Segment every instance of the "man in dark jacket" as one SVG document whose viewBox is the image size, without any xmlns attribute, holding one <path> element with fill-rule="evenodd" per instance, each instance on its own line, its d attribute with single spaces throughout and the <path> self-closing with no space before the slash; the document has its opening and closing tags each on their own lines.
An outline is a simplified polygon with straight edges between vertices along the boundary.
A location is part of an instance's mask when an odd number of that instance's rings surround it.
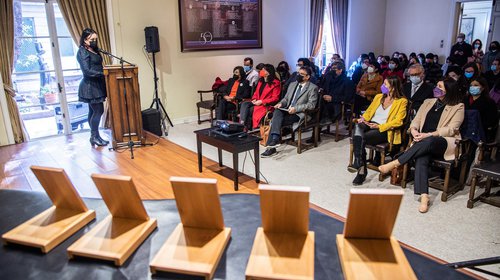
<svg viewBox="0 0 500 280">
<path fill-rule="evenodd" d="M 464 33 L 460 33 L 457 37 L 457 43 L 452 46 L 450 53 L 450 57 L 452 57 L 454 62 L 458 65 L 462 67 L 467 63 L 468 58 L 473 56 L 472 46 L 463 40 L 465 40 L 465 35 Z"/>
<path fill-rule="evenodd" d="M 434 63 L 434 54 L 430 53 L 429 52 L 426 56 L 425 73 L 426 73 L 425 77 L 425 81 L 433 85 L 436 85 L 438 81 L 439 81 L 443 74 L 441 68 L 438 64 Z"/>
<path fill-rule="evenodd" d="M 342 102 L 352 103 L 355 93 L 355 87 L 353 82 L 346 76 L 345 65 L 340 62 L 335 62 L 332 66 L 331 70 L 325 78 L 324 93 L 321 98 L 320 107 L 320 113 L 322 120 L 326 119 L 333 122 L 341 115 Z"/>
<path fill-rule="evenodd" d="M 422 104 L 425 99 L 433 97 L 433 91 L 434 87 L 424 81 L 425 71 L 422 65 L 418 64 L 414 64 L 409 68 L 408 72 L 410 76 L 410 82 L 406 83 L 403 87 L 403 92 L 407 99 L 412 102 L 412 109 L 415 114 Z"/>
</svg>

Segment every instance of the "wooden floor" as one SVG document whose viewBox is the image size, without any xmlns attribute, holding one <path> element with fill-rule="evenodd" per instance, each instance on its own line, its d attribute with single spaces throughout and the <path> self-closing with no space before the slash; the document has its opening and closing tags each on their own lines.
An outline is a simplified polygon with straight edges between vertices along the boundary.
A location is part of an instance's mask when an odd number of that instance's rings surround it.
<svg viewBox="0 0 500 280">
<path fill-rule="evenodd" d="M 129 150 L 124 150 L 119 152 L 109 151 L 107 147 L 92 148 L 88 140 L 88 133 L 82 133 L 69 136 L 62 136 L 49 138 L 16 145 L 0 147 L 0 188 L 24 190 L 44 191 L 29 167 L 35 165 L 64 168 L 82 197 L 101 197 L 90 177 L 92 173 L 126 175 L 132 177 L 142 199 L 170 199 L 174 197 L 169 181 L 170 176 L 213 178 L 218 180 L 219 194 L 236 193 L 233 188 L 232 169 L 226 167 L 220 168 L 216 162 L 203 157 L 203 173 L 198 172 L 196 153 L 162 138 L 158 139 L 148 134 L 148 142 L 158 143 L 153 146 L 134 148 L 135 159 L 131 159 Z M 258 188 L 255 179 L 240 173 L 238 193 L 258 193 Z"/>
</svg>

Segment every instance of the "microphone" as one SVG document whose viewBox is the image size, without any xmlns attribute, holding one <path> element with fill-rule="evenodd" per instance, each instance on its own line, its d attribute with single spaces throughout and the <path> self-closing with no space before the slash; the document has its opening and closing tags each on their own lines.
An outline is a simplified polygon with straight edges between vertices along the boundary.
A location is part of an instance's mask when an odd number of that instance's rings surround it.
<svg viewBox="0 0 500 280">
<path fill-rule="evenodd" d="M 109 55 L 110 53 L 102 49 L 98 48 L 98 52 L 100 52 L 106 55 Z"/>
</svg>

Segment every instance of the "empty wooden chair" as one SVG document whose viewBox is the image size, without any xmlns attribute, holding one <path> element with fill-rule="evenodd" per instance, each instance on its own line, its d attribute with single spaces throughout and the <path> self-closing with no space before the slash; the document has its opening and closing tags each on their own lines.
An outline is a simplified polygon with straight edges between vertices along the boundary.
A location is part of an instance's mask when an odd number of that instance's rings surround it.
<svg viewBox="0 0 500 280">
<path fill-rule="evenodd" d="M 214 112 L 217 106 L 217 99 L 218 93 L 214 90 L 198 90 L 197 92 L 199 95 L 200 100 L 196 104 L 197 108 L 198 124 L 200 124 L 204 121 L 208 121 L 212 124 L 215 117 L 214 116 Z M 209 110 L 210 115 L 208 120 L 201 120 L 201 109 L 204 109 Z"/>
</svg>

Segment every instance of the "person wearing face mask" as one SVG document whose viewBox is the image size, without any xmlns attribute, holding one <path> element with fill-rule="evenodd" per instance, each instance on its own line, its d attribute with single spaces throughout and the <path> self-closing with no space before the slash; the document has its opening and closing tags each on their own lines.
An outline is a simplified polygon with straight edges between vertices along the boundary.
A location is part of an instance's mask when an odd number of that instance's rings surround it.
<svg viewBox="0 0 500 280">
<path fill-rule="evenodd" d="M 457 92 L 458 90 L 460 96 L 464 97 L 467 95 L 468 89 L 468 84 L 464 76 L 463 69 L 458 66 L 450 66 L 447 71 L 445 77 L 448 77 L 455 80 L 457 83 Z"/>
<path fill-rule="evenodd" d="M 311 63 L 309 59 L 307 58 L 299 58 L 296 65 L 296 69 L 295 72 L 292 73 L 290 77 L 283 85 L 282 92 L 283 94 L 287 92 L 289 86 L 292 82 L 296 81 L 298 75 L 298 71 L 299 71 L 301 67 L 308 66 L 306 67 L 311 67 Z M 311 78 L 311 82 L 315 84 L 316 84 L 318 80 L 317 80 L 315 75 L 314 74 Z"/>
<path fill-rule="evenodd" d="M 237 111 L 237 106 L 239 106 L 239 102 L 250 98 L 251 92 L 251 88 L 248 81 L 244 70 L 242 66 L 238 66 L 233 69 L 233 76 L 228 80 L 228 84 L 224 91 L 223 90 L 222 99 L 218 102 L 218 106 L 216 110 L 216 118 L 219 120 L 226 120 L 228 116 L 228 112 L 233 111 Z"/>
<path fill-rule="evenodd" d="M 500 44 L 498 41 L 494 41 L 490 43 L 489 48 L 488 50 L 483 57 L 482 62 L 482 71 L 485 72 L 491 69 L 492 62 L 496 59 L 500 59 Z"/>
<path fill-rule="evenodd" d="M 500 57 L 499 59 L 495 59 L 490 67 L 490 68 L 484 75 L 484 76 L 488 83 L 488 85 L 490 89 L 493 88 L 493 87 L 500 76 Z"/>
<path fill-rule="evenodd" d="M 104 109 L 103 103 L 107 96 L 105 79 L 103 71 L 103 60 L 100 54 L 97 42 L 98 38 L 97 34 L 94 30 L 87 28 L 82 31 L 80 42 L 80 46 L 77 55 L 77 60 L 80 66 L 83 76 L 79 86 L 78 93 L 79 101 L 84 102 L 89 104 L 88 120 L 91 132 L 90 141 L 91 145 L 104 146 L 110 143 L 103 139 L 99 133 L 99 125 Z"/>
<path fill-rule="evenodd" d="M 487 143 L 492 143 L 495 139 L 498 126 L 498 113 L 495 102 L 489 97 L 489 88 L 486 80 L 480 77 L 472 80 L 469 89 L 469 96 L 463 100 L 465 105 L 465 110 L 476 110 L 479 112 L 481 121 L 482 129 L 485 135 L 485 139 L 481 139 Z"/>
<path fill-rule="evenodd" d="M 355 85 L 357 85 L 361 79 L 361 78 L 366 71 L 368 67 L 368 65 L 370 61 L 367 54 L 361 54 L 359 58 L 358 57 L 358 62 L 355 68 L 351 77 L 351 79 Z"/>
<path fill-rule="evenodd" d="M 281 130 L 282 126 L 291 125 L 294 131 L 303 123 L 306 118 L 310 118 L 310 116 L 305 114 L 304 111 L 313 109 L 317 106 L 318 92 L 318 87 L 310 81 L 313 74 L 311 67 L 301 67 L 298 72 L 296 81 L 291 83 L 285 96 L 273 107 L 275 108 L 271 122 L 269 137 L 266 145 L 267 149 L 260 155 L 263 157 L 270 157 L 277 154 L 276 148 L 280 145 Z"/>
<path fill-rule="evenodd" d="M 280 61 L 282 62 L 279 62 L 278 66 L 276 69 L 276 70 L 280 77 L 280 82 L 283 84 L 291 77 L 289 64 L 285 61 Z"/>
<path fill-rule="evenodd" d="M 389 60 L 388 66 L 386 70 L 382 72 L 382 77 L 384 80 L 389 76 L 397 76 L 402 82 L 404 79 L 404 73 L 400 66 L 400 60 L 397 58 L 393 58 Z"/>
<path fill-rule="evenodd" d="M 403 92 L 407 99 L 412 102 L 412 110 L 417 111 L 425 100 L 433 97 L 433 87 L 428 83 L 424 81 L 425 71 L 422 65 L 418 64 L 413 64 L 408 70 L 409 82 L 405 83 L 403 87 Z"/>
<path fill-rule="evenodd" d="M 438 159 L 453 160 L 455 156 L 455 141 L 462 138 L 458 131 L 464 119 L 464 105 L 460 96 L 457 90 L 457 83 L 453 80 L 448 78 L 443 81 L 438 82 L 437 86 L 433 91 L 434 98 L 425 100 L 410 125 L 410 130 L 413 140 L 411 146 L 401 155 L 397 159 L 379 167 L 380 173 L 389 173 L 395 168 L 414 160 L 415 162 L 415 170 L 414 193 L 420 196 L 420 205 L 418 209 L 420 213 L 427 213 L 429 206 L 429 201 L 428 169 L 430 165 L 430 161 L 434 158 Z"/>
<path fill-rule="evenodd" d="M 473 62 L 479 63 L 480 64 L 482 63 L 482 59 L 484 55 L 482 48 L 483 45 L 481 40 L 480 39 L 476 39 L 472 42 L 473 54 Z"/>
<path fill-rule="evenodd" d="M 250 87 L 255 88 L 259 78 L 259 72 L 254 69 L 253 68 L 253 59 L 250 57 L 246 57 L 243 62 L 244 62 L 243 67 L 245 72 L 246 78 L 249 82 Z"/>
<path fill-rule="evenodd" d="M 472 80 L 480 76 L 481 76 L 476 63 L 475 62 L 471 62 L 466 64 L 463 66 L 464 73 L 465 87 L 468 89 Z"/>
<path fill-rule="evenodd" d="M 403 95 L 401 81 L 397 76 L 389 76 L 380 87 L 381 94 L 377 94 L 366 111 L 356 122 L 354 131 L 354 135 L 352 139 L 354 160 L 352 165 L 347 168 L 351 172 L 357 172 L 357 176 L 353 179 L 353 185 L 360 185 L 365 181 L 367 174 L 367 166 L 365 145 L 375 145 L 393 140 L 393 144 L 397 145 L 401 145 L 401 130 L 391 130 L 401 126 L 406 116 L 408 100 Z"/>
<path fill-rule="evenodd" d="M 336 54 L 333 54 L 330 60 L 330 62 L 326 68 L 322 71 L 322 83 L 324 80 L 324 76 L 330 72 L 332 65 L 336 62 L 340 61 L 341 59 L 340 55 Z"/>
<path fill-rule="evenodd" d="M 425 54 L 423 53 L 419 53 L 417 57 L 419 64 L 420 64 L 425 67 Z"/>
<path fill-rule="evenodd" d="M 462 66 L 464 66 L 467 62 L 469 57 L 473 57 L 473 53 L 472 46 L 463 40 L 465 40 L 465 35 L 464 33 L 460 33 L 457 37 L 457 43 L 452 46 L 450 53 L 450 57 L 452 57 L 457 65 Z"/>
<path fill-rule="evenodd" d="M 426 75 L 425 77 L 425 81 L 433 85 L 434 85 L 441 79 L 442 75 L 442 71 L 440 66 L 434 63 L 434 56 L 431 52 L 426 55 L 425 67 L 424 65 Z"/>
<path fill-rule="evenodd" d="M 240 122 L 246 125 L 248 130 L 252 130 L 258 128 L 267 111 L 272 111 L 275 104 L 279 101 L 281 88 L 279 80 L 276 78 L 274 65 L 266 64 L 259 73 L 259 80 L 250 101 L 243 102 L 241 105 L 240 116 Z"/>
<path fill-rule="evenodd" d="M 380 65 L 376 62 L 369 62 L 366 72 L 361 78 L 356 88 L 356 93 L 354 105 L 354 113 L 358 116 L 367 108 L 373 99 L 374 96 L 380 92 L 380 88 L 383 83 L 383 79 L 379 72 Z"/>
</svg>

